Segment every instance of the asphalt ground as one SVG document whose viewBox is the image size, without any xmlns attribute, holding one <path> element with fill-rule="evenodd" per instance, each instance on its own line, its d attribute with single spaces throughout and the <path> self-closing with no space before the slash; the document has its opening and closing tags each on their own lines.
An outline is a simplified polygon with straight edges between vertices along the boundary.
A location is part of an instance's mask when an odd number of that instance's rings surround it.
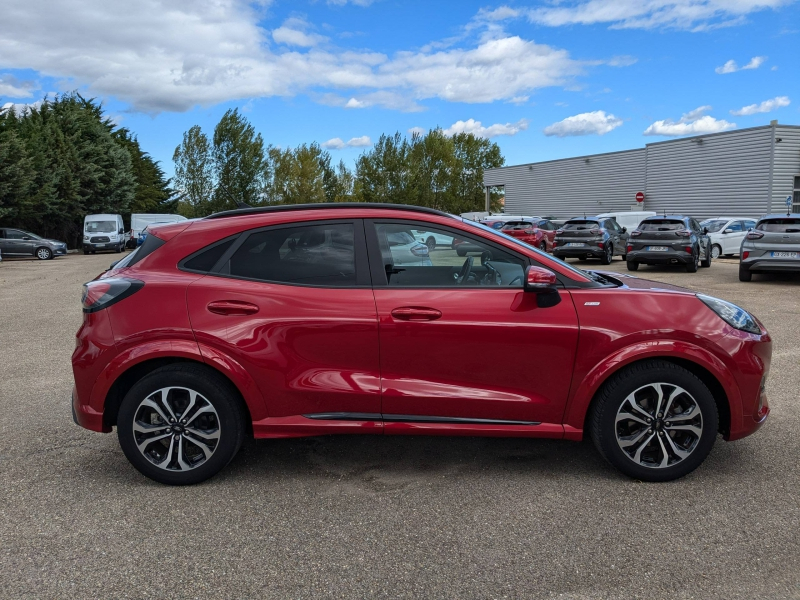
<svg viewBox="0 0 800 600">
<path fill-rule="evenodd" d="M 648 484 L 626 479 L 603 461 L 589 442 L 508 439 L 363 436 L 251 441 L 221 475 L 199 486 L 175 489 L 151 482 L 128 465 L 114 435 L 93 434 L 74 425 L 70 416 L 71 354 L 80 320 L 80 284 L 92 278 L 118 255 L 70 256 L 49 261 L 5 260 L 0 270 L 0 597 L 73 598 L 298 598 L 310 597 L 521 598 L 800 598 L 800 409 L 800 278 L 755 276 L 751 284 L 738 283 L 736 261 L 715 261 L 711 268 L 689 275 L 679 269 L 641 267 L 637 276 L 683 285 L 739 303 L 759 316 L 775 340 L 768 391 L 773 412 L 764 427 L 751 437 L 730 444 L 719 439 L 706 463 L 685 479 L 665 484 Z M 616 258 L 610 269 L 625 270 Z M 597 261 L 575 264 L 598 268 Z"/>
</svg>

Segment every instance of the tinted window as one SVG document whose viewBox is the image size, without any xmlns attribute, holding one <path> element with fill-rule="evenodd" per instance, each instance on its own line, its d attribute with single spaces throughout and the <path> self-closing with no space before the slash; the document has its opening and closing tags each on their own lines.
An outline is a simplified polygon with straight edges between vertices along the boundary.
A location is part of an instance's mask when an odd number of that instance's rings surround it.
<svg viewBox="0 0 800 600">
<path fill-rule="evenodd" d="M 691 218 L 692 219 L 689 219 L 690 226 L 694 231 L 698 232 L 700 231 L 700 227 L 698 223 L 695 219 Z"/>
<path fill-rule="evenodd" d="M 594 228 L 599 228 L 600 226 L 599 221 L 589 220 L 570 220 L 561 228 L 564 230 L 586 230 Z"/>
<path fill-rule="evenodd" d="M 148 235 L 142 245 L 133 253 L 129 256 L 128 261 L 125 266 L 132 266 L 140 261 L 163 245 L 165 241 L 153 235 Z"/>
<path fill-rule="evenodd" d="M 800 233 L 800 219 L 794 218 L 781 218 L 779 219 L 770 219 L 759 222 L 755 229 L 768 232 L 783 233 Z"/>
<path fill-rule="evenodd" d="M 34 237 L 24 232 L 17 230 L 10 229 L 6 231 L 6 235 L 7 239 L 11 239 L 20 240 L 26 237 Z"/>
<path fill-rule="evenodd" d="M 233 276 L 282 283 L 309 285 L 347 286 L 356 284 L 354 229 L 352 224 L 323 224 L 316 225 L 271 229 L 250 234 L 233 255 L 223 271 Z"/>
<path fill-rule="evenodd" d="M 232 238 L 225 241 L 217 243 L 203 250 L 192 258 L 183 263 L 183 268 L 189 270 L 203 272 L 207 272 L 211 270 L 217 262 L 231 246 L 236 238 Z"/>
<path fill-rule="evenodd" d="M 639 224 L 639 230 L 644 231 L 656 232 L 661 231 L 676 231 L 685 229 L 685 224 L 681 220 L 658 219 L 656 220 L 646 220 Z"/>
<path fill-rule="evenodd" d="M 458 232 L 446 229 L 426 229 L 432 233 L 453 238 L 452 247 L 438 247 L 430 253 L 426 246 L 412 238 L 407 244 L 393 243 L 393 240 L 407 239 L 405 234 L 412 226 L 402 223 L 382 223 L 374 225 L 380 246 L 382 265 L 390 287 L 451 287 L 455 286 L 474 287 L 522 287 L 526 260 L 475 239 L 466 237 Z"/>
<path fill-rule="evenodd" d="M 756 224 L 756 220 L 748 220 L 744 221 L 744 226 L 746 230 L 748 230 L 754 228 Z"/>
</svg>

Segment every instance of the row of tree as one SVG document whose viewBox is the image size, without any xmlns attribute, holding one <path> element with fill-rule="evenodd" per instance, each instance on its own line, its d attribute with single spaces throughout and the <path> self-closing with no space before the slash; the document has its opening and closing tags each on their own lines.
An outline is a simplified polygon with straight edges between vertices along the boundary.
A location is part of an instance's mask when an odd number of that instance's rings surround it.
<svg viewBox="0 0 800 600">
<path fill-rule="evenodd" d="M 198 125 L 188 129 L 174 154 L 175 170 L 174 186 L 182 193 L 178 211 L 188 217 L 204 216 L 217 211 L 235 208 L 237 200 L 253 206 L 283 204 L 358 201 L 414 204 L 457 213 L 483 209 L 485 200 L 483 182 L 483 169 L 502 166 L 504 160 L 496 143 L 469 134 L 445 135 L 441 129 L 430 130 L 426 135 L 414 134 L 409 138 L 398 134 L 381 136 L 377 143 L 359 157 L 353 171 L 342 161 L 334 166 L 330 153 L 314 143 L 284 149 L 265 144 L 263 138 L 237 109 L 227 111 L 216 126 L 210 139 Z M 496 206 L 500 198 L 493 197 Z"/>
<path fill-rule="evenodd" d="M 12 107 L 0 111 L 0 225 L 19 227 L 44 236 L 64 240 L 73 248 L 81 243 L 83 218 L 88 214 L 109 213 L 128 215 L 132 212 L 174 212 L 177 206 L 169 182 L 159 164 L 140 148 L 137 138 L 127 129 L 118 127 L 106 116 L 100 104 L 73 93 L 46 99 L 41 103 L 16 112 Z"/>
</svg>

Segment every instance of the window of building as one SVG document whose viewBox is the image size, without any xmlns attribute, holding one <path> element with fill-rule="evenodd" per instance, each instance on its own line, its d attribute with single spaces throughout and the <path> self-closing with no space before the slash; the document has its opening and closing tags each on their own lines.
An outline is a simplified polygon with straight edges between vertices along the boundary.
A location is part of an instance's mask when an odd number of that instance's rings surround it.
<svg viewBox="0 0 800 600">
<path fill-rule="evenodd" d="M 794 176 L 793 195 L 793 203 L 792 212 L 796 213 L 800 212 L 800 175 Z"/>
</svg>

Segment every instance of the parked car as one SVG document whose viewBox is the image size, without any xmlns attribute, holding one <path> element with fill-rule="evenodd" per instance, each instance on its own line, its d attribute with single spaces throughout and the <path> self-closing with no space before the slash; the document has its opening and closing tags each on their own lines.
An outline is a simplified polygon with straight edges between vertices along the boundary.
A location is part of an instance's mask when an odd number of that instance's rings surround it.
<svg viewBox="0 0 800 600">
<path fill-rule="evenodd" d="M 504 234 L 509 235 L 518 239 L 545 252 L 551 252 L 555 238 L 556 228 L 550 221 L 543 219 L 527 220 L 509 221 L 499 230 Z"/>
<path fill-rule="evenodd" d="M 429 252 L 431 252 L 438 246 L 452 248 L 453 246 L 454 238 L 432 232 L 412 230 L 410 232 L 417 241 L 425 244 L 428 248 Z"/>
<path fill-rule="evenodd" d="M 97 214 L 85 216 L 84 222 L 83 249 L 84 254 L 93 254 L 100 250 L 110 250 L 119 253 L 124 249 L 127 241 L 122 216 L 117 214 Z"/>
<path fill-rule="evenodd" d="M 602 264 L 610 264 L 614 255 L 619 255 L 625 260 L 626 246 L 628 238 L 627 229 L 618 225 L 615 220 L 610 218 L 589 217 L 570 219 L 555 233 L 553 254 L 560 259 L 573 258 L 599 258 Z"/>
<path fill-rule="evenodd" d="M 405 226 L 401 226 L 385 233 L 385 244 L 381 247 L 387 260 L 391 260 L 394 266 L 431 266 L 428 247 L 426 244 L 417 241 L 409 230 Z"/>
<path fill-rule="evenodd" d="M 784 272 L 800 272 L 800 214 L 793 213 L 786 215 L 769 215 L 759 219 L 754 229 L 747 233 L 741 247 L 739 271 L 739 280 L 745 282 L 751 281 L 753 273 Z"/>
<path fill-rule="evenodd" d="M 638 228 L 631 232 L 627 248 L 627 269 L 635 272 L 641 263 L 649 265 L 682 264 L 690 274 L 696 272 L 699 266 L 710 267 L 712 258 L 711 253 L 711 243 L 706 231 L 694 218 L 680 215 L 649 217 L 641 222 Z"/>
<path fill-rule="evenodd" d="M 143 245 L 83 288 L 83 318 L 72 357 L 75 380 L 71 409 L 79 426 L 109 433 L 115 428 L 125 456 L 146 476 L 167 484 L 192 484 L 211 477 L 231 461 L 247 433 L 259 438 L 351 433 L 514 436 L 578 440 L 589 434 L 604 457 L 624 473 L 641 480 L 664 481 L 685 475 L 703 463 L 720 432 L 729 442 L 756 432 L 770 412 L 764 386 L 771 355 L 771 337 L 755 317 L 731 303 L 665 284 L 611 274 L 582 271 L 485 226 L 422 207 L 345 203 L 269 207 L 225 212 L 189 222 L 153 227 Z M 480 263 L 468 255 L 461 266 L 438 262 L 401 266 L 407 254 L 391 237 L 408 229 L 433 231 L 483 247 Z M 313 250 L 337 244 L 336 252 Z"/>
<path fill-rule="evenodd" d="M 41 260 L 48 260 L 56 256 L 67 255 L 67 244 L 57 240 L 47 239 L 22 229 L 10 228 L 0 228 L 0 251 L 5 257 L 20 256 L 35 256 Z"/>
<path fill-rule="evenodd" d="M 635 230 L 644 218 L 658 215 L 657 213 L 652 211 L 630 211 L 609 212 L 597 215 L 598 218 L 613 218 L 620 227 L 624 227 L 629 231 Z"/>
<path fill-rule="evenodd" d="M 700 222 L 700 226 L 708 230 L 708 235 L 711 241 L 711 256 L 715 259 L 722 255 L 731 256 L 739 254 L 741 245 L 747 232 L 755 227 L 757 219 L 741 217 L 717 217 Z"/>
<path fill-rule="evenodd" d="M 141 231 L 149 224 L 162 223 L 170 223 L 186 221 L 187 219 L 181 215 L 169 214 L 133 213 L 131 216 L 131 228 L 128 245 L 131 248 L 135 248 Z"/>
<path fill-rule="evenodd" d="M 480 220 L 481 223 L 494 229 L 498 230 L 502 229 L 503 225 L 508 222 L 513 221 L 532 219 L 539 219 L 540 217 L 533 216 L 511 215 L 507 215 L 503 213 L 498 213 L 486 217 Z"/>
</svg>

